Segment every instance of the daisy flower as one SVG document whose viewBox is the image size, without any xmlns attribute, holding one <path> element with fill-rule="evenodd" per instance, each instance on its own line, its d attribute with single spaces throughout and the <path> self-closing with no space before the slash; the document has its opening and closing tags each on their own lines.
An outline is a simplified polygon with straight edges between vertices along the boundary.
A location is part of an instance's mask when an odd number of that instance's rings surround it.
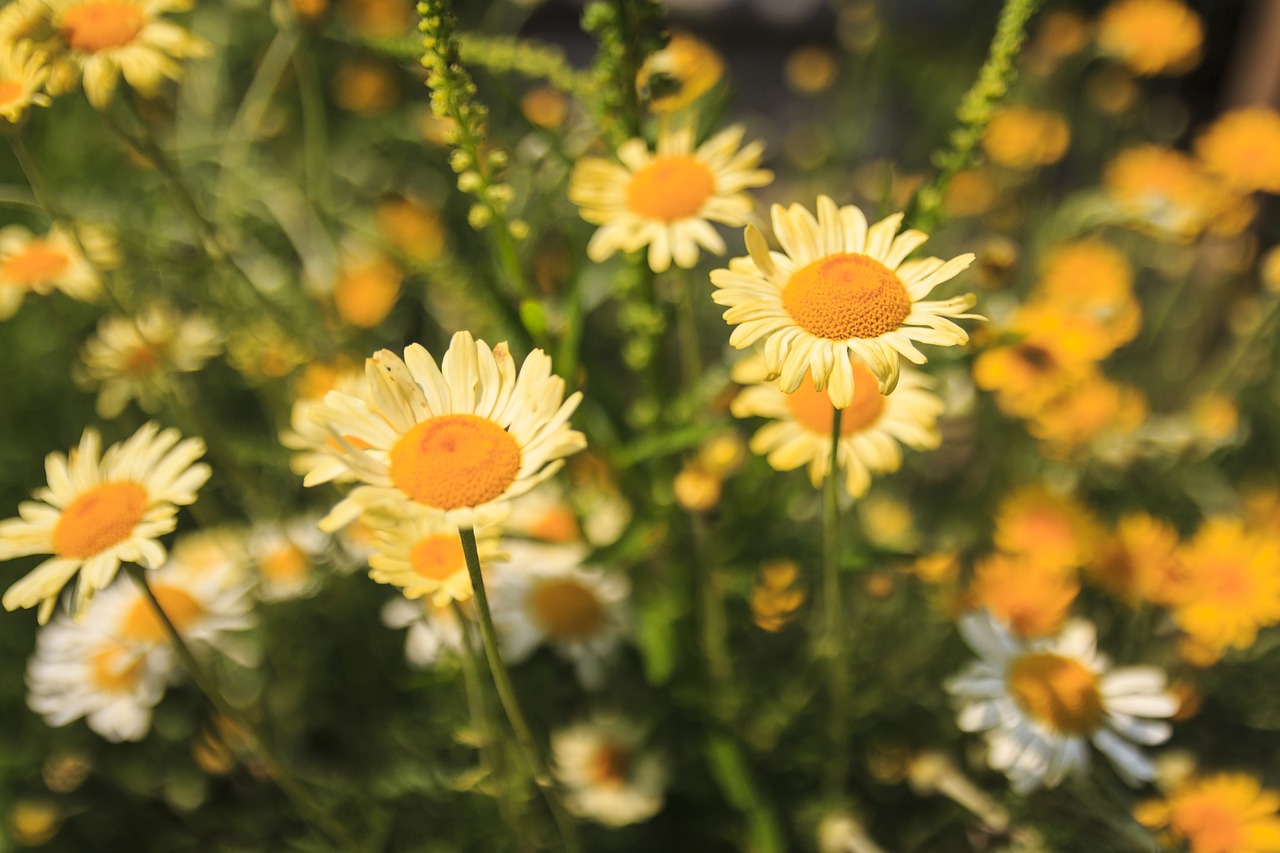
<svg viewBox="0 0 1280 853">
<path fill-rule="evenodd" d="M 0 560 L 41 553 L 53 555 L 8 589 L 1 600 L 6 610 L 39 605 L 39 623 L 46 623 L 64 586 L 79 572 L 79 581 L 72 605 L 73 616 L 80 616 L 95 593 L 112 582 L 122 562 L 135 562 L 151 570 L 164 564 L 167 552 L 157 539 L 175 529 L 177 507 L 195 503 L 197 490 L 210 478 L 210 467 L 195 462 L 206 450 L 200 438 L 181 440 L 177 429 L 162 430 L 150 422 L 125 441 L 102 452 L 98 432 L 87 428 L 77 448 L 66 455 L 51 452 L 45 462 L 48 485 L 19 507 L 20 517 L 0 522 Z"/>
<path fill-rule="evenodd" d="M 672 33 L 666 46 L 648 56 L 637 75 L 637 89 L 647 97 L 649 109 L 655 114 L 669 114 L 690 106 L 715 86 L 723 78 L 725 66 L 723 58 L 707 43 L 685 32 L 677 31 Z"/>
<path fill-rule="evenodd" d="M 553 772 L 566 791 L 566 807 L 576 815 L 610 826 L 623 826 L 644 821 L 658 813 L 663 806 L 667 777 L 664 761 L 654 753 L 643 751 L 645 731 L 635 723 L 613 716 L 597 715 L 592 720 L 552 732 L 551 739 Z"/>
<path fill-rule="evenodd" d="M 101 290 L 101 282 L 96 272 L 80 252 L 68 230 L 56 222 L 44 237 L 38 237 L 21 226 L 8 226 L 0 230 L 0 320 L 7 319 L 17 311 L 26 292 L 45 294 L 57 289 L 73 298 L 86 301 L 95 297 Z"/>
<path fill-rule="evenodd" d="M 903 461 L 899 442 L 917 450 L 937 448 L 942 438 L 935 424 L 945 405 L 932 391 L 933 381 L 915 371 L 905 371 L 893 395 L 880 395 L 878 381 L 870 369 L 853 358 L 854 393 L 852 403 L 842 411 L 836 461 L 843 474 L 845 490 L 853 498 L 867 493 L 873 475 L 896 471 Z M 830 445 L 835 410 L 827 394 L 813 389 L 807 381 L 791 394 L 783 393 L 770 378 L 763 354 L 757 354 L 733 367 L 733 380 L 747 386 L 731 401 L 731 412 L 738 417 L 758 416 L 774 419 L 755 434 L 750 443 L 751 451 L 766 456 L 771 467 L 784 472 L 807 464 L 810 481 L 816 488 L 825 480 L 830 463 Z"/>
<path fill-rule="evenodd" d="M 1010 554 L 1024 554 L 1038 561 L 1061 567 L 1080 567 L 1094 555 L 1101 533 L 1097 522 L 1086 506 L 1069 497 L 1052 492 L 1041 484 L 1031 484 L 1015 489 L 1002 499 L 996 511 L 993 541 L 997 548 Z"/>
<path fill-rule="evenodd" d="M 789 394 L 799 388 L 808 372 L 817 390 L 827 389 L 835 407 L 845 409 L 855 401 L 852 353 L 878 377 L 881 393 L 890 393 L 898 382 L 900 355 L 918 364 L 926 360 L 913 342 L 955 346 L 969 340 L 964 330 L 945 317 L 971 317 L 964 312 L 976 303 L 972 294 L 943 301 L 922 301 L 934 288 L 968 267 L 976 256 L 967 253 L 945 262 L 935 257 L 904 262 L 904 258 L 928 238 L 914 229 L 895 236 L 903 216 L 897 213 L 869 227 L 862 212 L 855 205 L 838 208 L 829 197 L 819 196 L 816 217 L 799 205 L 772 207 L 773 230 L 785 253 L 770 252 L 761 231 L 751 224 L 744 233 L 749 256 L 731 260 L 728 268 L 711 272 L 715 302 L 728 308 L 723 319 L 735 326 L 729 343 L 741 349 L 765 338 L 765 362 L 770 374 L 780 374 L 780 388 Z"/>
<path fill-rule="evenodd" d="M 1159 832 L 1168 849 L 1186 850 L 1190 853 L 1273 853 L 1280 849 L 1280 792 L 1263 788 L 1255 777 L 1242 773 L 1219 773 L 1208 776 L 1192 776 L 1177 786 L 1164 801 L 1150 800 L 1139 804 L 1134 811 L 1135 818 L 1148 828 Z"/>
<path fill-rule="evenodd" d="M 419 668 L 432 667 L 443 655 L 462 651 L 465 642 L 463 628 L 452 606 L 437 607 L 426 598 L 412 601 L 400 595 L 385 603 L 381 611 L 381 620 L 386 627 L 395 630 L 407 628 L 405 647 L 406 658 L 412 666 Z"/>
<path fill-rule="evenodd" d="M 630 629 L 630 615 L 626 603 L 631 589 L 626 577 L 579 565 L 585 553 L 580 547 L 537 545 L 529 543 L 507 542 L 508 558 L 494 566 L 489 594 L 493 618 L 501 640 L 503 659 L 514 664 L 522 661 L 544 642 L 575 664 L 580 682 L 591 690 L 603 685 L 606 663 Z"/>
<path fill-rule="evenodd" d="M 543 542 L 555 544 L 568 544 L 582 540 L 583 534 L 574 507 L 568 500 L 562 488 L 555 481 L 549 481 L 511 503 L 511 511 L 503 526 L 506 533 Z"/>
<path fill-rule="evenodd" d="M 1166 741 L 1172 730 L 1163 720 L 1177 712 L 1179 701 L 1167 691 L 1164 673 L 1152 667 L 1110 668 L 1108 661 L 1096 651 L 1094 625 L 1084 620 L 1071 620 L 1055 638 L 1025 642 L 1015 639 L 984 612 L 963 616 L 958 623 L 962 638 L 981 657 L 945 686 L 961 702 L 957 725 L 964 731 L 986 731 L 990 766 L 1007 774 L 1016 792 L 1026 794 L 1040 786 L 1055 787 L 1069 774 L 1085 770 L 1089 764 L 1087 741 L 1104 753 L 1127 783 L 1135 784 L 1153 777 L 1153 765 L 1132 743 L 1152 745 Z"/>
<path fill-rule="evenodd" d="M 525 493 L 563 467 L 563 458 L 585 447 L 585 438 L 566 423 L 582 398 L 579 392 L 564 399 L 565 381 L 551 374 L 550 358 L 535 349 L 517 372 L 505 342 L 491 349 L 482 341 L 476 343 L 468 332 L 456 333 L 439 367 L 428 351 L 416 343 L 405 349 L 405 360 L 384 349 L 367 361 L 366 372 L 375 409 L 358 396 L 331 391 L 313 416 L 346 452 L 342 460 L 361 483 L 320 522 L 325 531 L 337 530 L 366 510 L 398 505 L 406 512 L 440 515 L 461 528 L 506 513 L 501 503 Z M 314 470 L 304 478 L 304 485 L 315 485 L 322 475 Z"/>
<path fill-rule="evenodd" d="M 12 124 L 21 120 L 27 107 L 35 105 L 46 106 L 50 103 L 49 96 L 42 91 L 50 73 L 44 53 L 33 50 L 31 42 L 23 41 L 16 43 L 5 44 L 0 41 L 0 116 Z"/>
<path fill-rule="evenodd" d="M 150 411 L 158 407 L 161 397 L 170 391 L 174 374 L 198 372 L 221 348 L 221 334 L 212 323 L 200 316 L 184 316 L 167 304 L 154 303 L 144 308 L 135 316 L 108 316 L 100 321 L 95 335 L 85 342 L 81 357 L 84 368 L 76 374 L 81 384 L 99 386 L 96 410 L 103 419 L 113 419 L 121 413 L 130 400 L 138 400 L 143 409 Z"/>
<path fill-rule="evenodd" d="M 1177 0 L 1117 0 L 1103 10 L 1098 19 L 1097 42 L 1101 53 L 1118 58 L 1135 74 L 1145 76 L 1182 73 L 1193 68 L 1199 59 L 1203 38 L 1203 28 L 1200 19 L 1192 9 Z"/>
<path fill-rule="evenodd" d="M 369 558 L 370 576 L 374 581 L 399 587 L 406 598 L 413 599 L 429 596 L 436 607 L 443 607 L 453 600 L 463 601 L 472 597 L 472 586 L 457 526 L 437 516 L 411 516 L 383 521 L 374 513 L 365 517 L 375 532 L 375 551 Z M 500 555 L 497 526 L 489 526 L 475 530 L 478 553 L 483 566 Z"/>
<path fill-rule="evenodd" d="M 290 460 L 290 469 L 299 476 L 310 478 L 309 482 L 314 485 L 330 482 L 351 482 L 358 479 L 343 459 L 345 451 L 323 423 L 313 418 L 313 414 L 323 407 L 323 394 L 318 399 L 301 395 L 293 402 L 289 429 L 282 432 L 279 437 L 282 446 L 295 451 Z M 329 390 L 337 390 L 347 395 L 361 398 L 369 408 L 375 408 L 367 391 L 368 387 L 363 371 L 352 370 L 338 374 Z M 346 436 L 348 443 L 353 441 L 352 436 Z"/>
<path fill-rule="evenodd" d="M 315 517 L 305 517 L 281 523 L 262 525 L 253 530 L 248 539 L 247 547 L 250 558 L 257 571 L 257 594 L 262 601 L 278 601 L 302 597 L 311 594 L 318 588 L 320 577 L 316 570 L 316 565 L 331 545 L 330 537 L 318 528 Z"/>
<path fill-rule="evenodd" d="M 650 152 L 644 139 L 630 139 L 619 147 L 617 154 L 620 164 L 599 158 L 583 158 L 578 162 L 571 177 L 568 194 L 586 221 L 601 226 L 591 238 L 587 252 L 591 260 L 601 262 L 619 251 L 632 252 L 648 246 L 648 264 L 654 272 L 667 271 L 673 260 L 677 267 L 690 268 L 697 263 L 699 246 L 713 253 L 724 254 L 725 244 L 710 222 L 739 227 L 747 222 L 754 204 L 744 190 L 765 185 L 774 180 L 771 171 L 757 169 L 764 145 L 758 141 L 740 148 L 745 128 L 736 125 L 717 134 L 695 150 L 692 128 L 660 131 L 656 152 Z"/>
<path fill-rule="evenodd" d="M 53 25 L 82 74 L 85 94 L 96 109 L 106 108 L 121 76 L 144 97 L 154 97 L 164 79 L 179 80 L 183 71 L 177 60 L 205 57 L 210 50 L 206 42 L 161 17 L 162 13 L 187 11 L 194 6 L 194 0 L 48 0 L 52 13 Z"/>
<path fill-rule="evenodd" d="M 1006 626 L 1017 637 L 1042 637 L 1058 632 L 1065 623 L 1080 588 L 1075 572 L 1055 563 L 1026 554 L 1004 554 L 998 553 L 982 558 L 977 562 L 968 590 L 968 597 L 974 607 L 981 607 Z"/>
<path fill-rule="evenodd" d="M 1205 167 L 1239 192 L 1263 191 L 1272 194 L 1280 193 L 1280 112 L 1266 107 L 1243 107 L 1223 113 L 1194 142 L 1196 154 Z"/>
</svg>

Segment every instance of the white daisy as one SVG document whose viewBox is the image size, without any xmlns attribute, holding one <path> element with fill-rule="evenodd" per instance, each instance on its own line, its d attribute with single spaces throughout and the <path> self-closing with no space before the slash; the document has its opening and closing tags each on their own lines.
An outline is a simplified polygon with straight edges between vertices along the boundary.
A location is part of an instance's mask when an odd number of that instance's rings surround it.
<svg viewBox="0 0 1280 853">
<path fill-rule="evenodd" d="M 869 227 L 863 212 L 853 205 L 840 208 L 827 196 L 818 197 L 817 218 L 797 203 L 788 209 L 776 204 L 771 209 L 774 233 L 786 254 L 770 251 L 760 230 L 750 224 L 744 232 L 748 256 L 730 260 L 728 269 L 712 271 L 713 301 L 728 308 L 723 319 L 735 326 L 729 343 L 742 349 L 763 338 L 766 364 L 771 374 L 779 375 L 782 390 L 792 393 L 810 373 L 817 390 L 827 389 L 836 408 L 847 408 L 854 400 L 854 378 L 848 354 L 858 357 L 878 378 L 882 394 L 891 392 L 898 380 L 900 354 L 916 364 L 927 361 L 914 342 L 947 346 L 966 343 L 968 333 L 946 317 L 974 317 L 965 313 L 976 302 L 972 294 L 941 301 L 923 301 L 935 288 L 969 266 L 975 257 L 968 253 L 945 262 L 937 258 L 903 261 L 928 238 L 914 229 L 897 234 L 903 214 L 895 214 Z"/>
<path fill-rule="evenodd" d="M 329 482 L 343 483 L 355 481 L 357 477 L 344 460 L 345 450 L 333 437 L 325 424 L 314 419 L 312 415 L 324 406 L 324 400 L 299 396 L 293 403 L 290 420 L 290 428 L 279 435 L 283 447 L 296 451 L 290 461 L 290 469 L 297 475 L 308 478 L 313 485 Z M 368 387 L 363 370 L 341 373 L 334 381 L 332 390 L 362 399 L 372 411 L 374 405 L 367 391 Z M 361 443 L 347 435 L 347 440 L 359 447 Z"/>
<path fill-rule="evenodd" d="M 15 225 L 0 229 L 0 319 L 7 319 L 17 311 L 26 293 L 47 294 L 57 289 L 78 300 L 91 300 L 101 292 L 101 281 L 93 267 L 84 257 L 67 229 L 56 222 L 44 236 L 37 237 L 25 228 Z"/>
<path fill-rule="evenodd" d="M 932 391 L 933 381 L 913 369 L 903 371 L 897 388 L 891 395 L 881 395 L 874 375 L 866 366 L 853 359 L 854 398 L 842 415 L 836 461 L 844 475 L 846 492 L 852 497 L 861 497 L 870 486 L 871 476 L 896 471 L 903 461 L 899 443 L 918 450 L 937 448 L 942 438 L 935 424 L 945 405 Z M 753 452 L 766 456 L 770 465 L 781 472 L 807 465 L 811 482 L 816 488 L 824 481 L 829 468 L 832 425 L 835 409 L 828 395 L 805 383 L 790 394 L 783 393 L 770 378 L 763 354 L 758 353 L 734 366 L 733 381 L 747 385 L 731 402 L 731 412 L 738 417 L 766 417 L 774 420 L 759 430 L 749 443 Z"/>
<path fill-rule="evenodd" d="M 1124 780 L 1134 785 L 1153 777 L 1153 765 L 1134 744 L 1154 745 L 1166 741 L 1172 728 L 1162 720 L 1175 714 L 1180 703 L 1166 691 L 1165 674 L 1153 667 L 1110 668 L 1107 659 L 1097 652 L 1094 625 L 1082 619 L 1071 620 L 1056 637 L 1020 642 L 984 612 L 963 616 L 958 623 L 962 637 L 981 658 L 945 684 L 947 691 L 962 700 L 957 723 L 963 731 L 986 731 L 990 766 L 1007 774 L 1015 791 L 1024 794 L 1040 786 L 1055 787 L 1069 774 L 1082 771 L 1088 766 L 1088 741 L 1104 753 Z"/>
<path fill-rule="evenodd" d="M 415 599 L 429 595 L 436 606 L 443 607 L 453 600 L 462 601 L 472 598 L 472 586 L 457 526 L 437 516 L 380 517 L 379 513 L 369 513 L 364 517 L 375 533 L 375 552 L 369 558 L 371 580 L 399 587 L 406 598 Z M 475 529 L 478 554 L 483 567 L 500 555 L 497 527 L 489 526 Z"/>
<path fill-rule="evenodd" d="M 248 537 L 247 548 L 257 576 L 256 592 L 261 600 L 270 602 L 304 597 L 313 593 L 318 589 L 321 578 L 316 565 L 322 561 L 332 545 L 331 537 L 319 529 L 316 517 L 303 517 L 280 523 L 258 525 Z"/>
<path fill-rule="evenodd" d="M 665 765 L 658 755 L 644 750 L 645 730 L 633 723 L 613 716 L 596 715 L 592 720 L 552 732 L 551 739 L 553 772 L 565 789 L 565 806 L 575 814 L 609 826 L 622 826 L 647 820 L 659 812 L 663 806 L 667 777 Z"/>
<path fill-rule="evenodd" d="M 567 544 L 580 541 L 583 534 L 574 508 L 557 482 L 549 481 L 510 503 L 510 512 L 503 525 L 506 533 L 543 542 L 555 544 Z"/>
<path fill-rule="evenodd" d="M 661 130 L 654 154 L 643 139 L 631 139 L 621 145 L 616 153 L 621 164 L 592 156 L 578 161 L 571 177 L 568 194 L 586 221 L 599 225 L 588 246 L 588 256 L 599 263 L 619 251 L 632 252 L 648 246 L 648 264 L 654 272 L 664 272 L 673 260 L 678 267 L 691 268 L 697 263 L 699 246 L 716 254 L 724 254 L 725 244 L 710 222 L 739 227 L 748 221 L 754 204 L 745 189 L 766 185 L 774 179 L 770 171 L 757 169 L 764 145 L 758 141 L 739 149 L 744 132 L 742 125 L 725 129 L 694 150 L 693 129 Z"/>
<path fill-rule="evenodd" d="M 384 605 L 381 612 L 381 618 L 384 625 L 393 630 L 407 628 L 405 653 L 407 659 L 412 666 L 419 668 L 428 668 L 435 664 L 445 655 L 459 652 L 463 649 L 464 637 L 463 627 L 459 621 L 452 606 L 438 607 L 426 599 L 411 601 L 401 596 L 396 596 Z"/>
<path fill-rule="evenodd" d="M 519 664 L 544 642 L 573 663 L 580 681 L 590 690 L 603 686 L 606 664 L 630 629 L 630 614 L 627 602 L 631 588 L 625 576 L 580 566 L 586 550 L 576 546 L 554 546 L 508 541 L 502 544 L 509 553 L 507 560 L 495 563 L 487 583 L 492 613 L 501 641 L 503 660 Z"/>
<path fill-rule="evenodd" d="M 107 587 L 123 562 L 136 562 L 149 570 L 165 563 L 166 551 L 157 538 L 175 529 L 177 508 L 194 503 L 197 491 L 212 474 L 208 466 L 194 462 L 206 451 L 200 438 L 181 440 L 176 429 L 161 430 L 150 422 L 125 441 L 100 452 L 101 440 L 96 430 L 86 429 L 78 447 L 66 455 L 51 452 L 44 461 L 49 486 L 33 493 L 36 500 L 20 504 L 19 517 L 0 522 L 0 560 L 41 553 L 54 555 L 5 591 L 2 605 L 8 610 L 39 605 L 39 623 L 46 623 L 63 588 L 79 571 L 80 578 L 72 605 L 73 616 L 79 616 L 97 591 Z"/>
<path fill-rule="evenodd" d="M 392 506 L 406 513 L 443 515 L 450 523 L 467 527 L 505 514 L 503 502 L 525 493 L 563 467 L 563 458 L 585 447 L 584 436 L 567 425 L 582 396 L 578 392 L 565 399 L 565 380 L 552 375 L 550 360 L 541 350 L 533 350 L 518 372 L 504 342 L 491 350 L 483 341 L 475 342 L 467 331 L 455 334 L 440 366 L 424 348 L 414 343 L 405 350 L 405 360 L 384 349 L 367 361 L 366 372 L 375 408 L 359 397 L 332 390 L 312 418 L 325 425 L 346 454 L 341 458 L 361 483 L 321 521 L 322 528 L 332 532 L 357 517 L 362 511 Z M 312 472 L 303 481 L 313 486 L 323 474 Z"/>
</svg>

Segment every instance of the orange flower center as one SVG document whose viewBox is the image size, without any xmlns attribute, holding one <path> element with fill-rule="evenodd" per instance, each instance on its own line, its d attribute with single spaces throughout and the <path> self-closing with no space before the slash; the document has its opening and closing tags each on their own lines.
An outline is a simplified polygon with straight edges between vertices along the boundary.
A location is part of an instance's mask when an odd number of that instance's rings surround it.
<svg viewBox="0 0 1280 853">
<path fill-rule="evenodd" d="M 159 363 L 157 347 L 144 343 L 132 348 L 127 355 L 123 369 L 124 373 L 136 376 L 144 376 L 153 372 Z"/>
<path fill-rule="evenodd" d="M 1097 676 L 1083 665 L 1072 659 L 1050 653 L 1034 653 L 1018 658 L 1009 666 L 1006 676 L 1008 689 L 1016 701 L 1030 717 L 1053 731 L 1080 737 L 1095 732 L 1101 722 L 1104 712 Z"/>
<path fill-rule="evenodd" d="M 579 525 L 573 511 L 567 506 L 555 506 L 546 511 L 530 526 L 529 535 L 537 539 L 548 542 L 572 542 L 579 536 Z"/>
<path fill-rule="evenodd" d="M 23 93 L 24 89 L 23 85 L 19 82 L 11 80 L 0 80 L 0 106 L 7 105 L 19 99 Z"/>
<path fill-rule="evenodd" d="M 656 157 L 648 164 L 633 174 L 627 189 L 627 207 L 641 217 L 668 223 L 695 216 L 709 197 L 715 192 L 715 178 L 709 167 L 692 155 L 676 154 Z"/>
<path fill-rule="evenodd" d="M 131 691 L 137 683 L 142 667 L 142 658 L 137 656 L 124 647 L 116 645 L 107 647 L 94 652 L 89 658 L 89 677 L 95 687 L 107 693 L 125 693 Z"/>
<path fill-rule="evenodd" d="M 856 359 L 851 359 L 854 377 L 854 398 L 849 407 L 843 410 L 840 427 L 841 436 L 848 436 L 864 430 L 874 424 L 882 414 L 886 398 L 880 394 L 878 380 L 871 370 Z M 807 374 L 805 379 L 796 391 L 786 395 L 786 405 L 792 416 L 797 422 L 810 431 L 821 436 L 830 436 L 834 411 L 828 392 L 814 390 L 811 374 Z"/>
<path fill-rule="evenodd" d="M 410 553 L 410 564 L 416 573 L 425 578 L 443 582 L 456 572 L 465 569 L 465 557 L 459 536 L 455 534 L 437 534 L 424 537 L 412 546 Z"/>
<path fill-rule="evenodd" d="M 606 611 L 604 605 L 593 591 L 574 579 L 563 578 L 544 581 L 535 586 L 530 596 L 530 611 L 548 637 L 559 640 L 576 641 L 589 639 L 603 627 L 606 619 Z"/>
<path fill-rule="evenodd" d="M 633 750 L 619 744 L 605 742 L 597 749 L 590 759 L 588 774 L 593 783 L 599 785 L 618 785 L 623 783 L 629 774 L 634 755 Z"/>
<path fill-rule="evenodd" d="M 94 53 L 125 45 L 133 41 L 145 24 L 146 20 L 143 10 L 132 3 L 121 0 L 99 0 L 99 2 L 89 2 L 68 10 L 63 16 L 60 29 L 62 37 L 73 50 Z"/>
<path fill-rule="evenodd" d="M 1203 587 L 1215 603 L 1229 607 L 1246 609 L 1254 602 L 1257 592 L 1256 585 L 1244 561 L 1230 560 L 1220 560 L 1202 570 L 1205 580 Z"/>
<path fill-rule="evenodd" d="M 395 486 L 418 502 L 440 509 L 451 509 L 479 506 L 500 497 L 516 479 L 520 468 L 521 450 L 514 438 L 505 430 L 488 419 L 469 414 L 455 414 L 436 417 L 413 426 L 393 447 L 390 454 L 390 476 Z"/>
<path fill-rule="evenodd" d="M 4 262 L 2 270 L 3 279 L 30 286 L 52 281 L 64 272 L 70 264 L 70 260 L 66 253 L 50 247 L 47 241 L 33 240 L 24 250 L 14 255 Z"/>
<path fill-rule="evenodd" d="M 152 643 L 167 641 L 168 633 L 150 601 L 141 597 L 126 615 L 120 627 L 120 635 L 123 639 Z M 189 593 L 180 587 L 164 584 L 152 584 L 153 591 L 165 613 L 178 631 L 182 633 L 205 612 L 201 604 Z"/>
<path fill-rule="evenodd" d="M 259 567 L 262 574 L 269 579 L 286 582 L 299 580 L 307 576 L 311 570 L 311 561 L 307 554 L 295 545 L 289 544 L 273 549 L 259 560 Z"/>
<path fill-rule="evenodd" d="M 52 534 L 52 550 L 59 557 L 79 559 L 89 558 L 127 539 L 145 513 L 148 497 L 146 489 L 137 483 L 125 481 L 100 484 L 82 493 L 65 506 Z"/>
<path fill-rule="evenodd" d="M 876 260 L 861 254 L 843 253 L 819 259 L 794 273 L 783 289 L 782 300 L 784 307 L 798 325 L 817 337 L 835 340 L 876 338 L 901 326 L 911 311 L 911 298 L 898 276 Z"/>
</svg>

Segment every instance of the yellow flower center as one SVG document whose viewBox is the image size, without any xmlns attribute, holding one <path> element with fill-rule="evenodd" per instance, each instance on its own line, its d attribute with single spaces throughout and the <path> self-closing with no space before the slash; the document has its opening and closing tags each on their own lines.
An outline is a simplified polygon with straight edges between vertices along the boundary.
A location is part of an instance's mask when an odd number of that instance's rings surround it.
<svg viewBox="0 0 1280 853">
<path fill-rule="evenodd" d="M 152 643 L 165 642 L 168 638 L 168 633 L 149 600 L 141 597 L 126 615 L 120 627 L 120 636 L 128 640 Z M 163 610 L 178 631 L 182 633 L 205 612 L 201 604 L 187 591 L 179 587 L 165 584 L 152 584 L 152 589 Z"/>
<path fill-rule="evenodd" d="M 879 393 L 878 379 L 866 366 L 856 359 L 851 359 L 854 377 L 854 398 L 849 407 L 843 410 L 840 427 L 841 436 L 852 435 L 873 425 L 879 418 L 885 406 L 885 397 Z M 807 374 L 797 391 L 786 395 L 786 406 L 796 421 L 811 432 L 824 436 L 830 436 L 834 411 L 828 392 L 814 390 L 811 374 Z"/>
<path fill-rule="evenodd" d="M 259 567 L 262 574 L 269 579 L 287 582 L 299 580 L 307 576 L 311 569 L 311 561 L 307 554 L 295 545 L 289 544 L 271 550 L 259 560 Z"/>
<path fill-rule="evenodd" d="M 424 537 L 412 546 L 410 553 L 410 564 L 416 573 L 425 578 L 442 582 L 458 571 L 465 569 L 465 557 L 459 536 L 455 534 L 437 534 Z"/>
<path fill-rule="evenodd" d="M 580 532 L 577 520 L 572 510 L 567 506 L 556 506 L 543 513 L 529 528 L 529 535 L 537 539 L 548 542 L 570 542 L 578 538 Z"/>
<path fill-rule="evenodd" d="M 159 363 L 157 347 L 144 343 L 132 348 L 127 354 L 123 368 L 124 373 L 135 376 L 144 376 L 153 372 Z"/>
<path fill-rule="evenodd" d="M 622 745 L 607 742 L 600 745 L 590 759 L 588 773 L 591 782 L 597 785 L 619 785 L 625 782 L 631 767 L 634 754 L 632 750 Z"/>
<path fill-rule="evenodd" d="M 1008 689 L 1021 708 L 1036 721 L 1056 732 L 1077 736 L 1087 735 L 1097 730 L 1104 712 L 1097 676 L 1082 664 L 1072 659 L 1050 653 L 1034 653 L 1018 658 L 1009 666 L 1006 676 Z"/>
<path fill-rule="evenodd" d="M 593 591 L 577 580 L 565 578 L 542 581 L 531 592 L 529 604 L 532 615 L 547 636 L 557 640 L 577 641 L 589 639 L 603 627 L 606 619 L 606 611 L 604 605 Z"/>
<path fill-rule="evenodd" d="M 627 207 L 641 217 L 668 223 L 695 216 L 715 190 L 715 178 L 709 167 L 692 155 L 676 154 L 656 157 L 648 164 L 633 174 L 627 189 Z"/>
<path fill-rule="evenodd" d="M 99 0 L 99 2 L 89 2 L 68 10 L 63 16 L 60 29 L 62 37 L 73 50 L 94 53 L 125 45 L 133 41 L 146 23 L 144 11 L 132 3 L 121 0 Z"/>
<path fill-rule="evenodd" d="M 22 251 L 14 255 L 4 262 L 0 275 L 10 281 L 30 286 L 52 281 L 62 274 L 70 264 L 70 260 L 66 253 L 50 247 L 46 241 L 34 240 Z"/>
<path fill-rule="evenodd" d="M 97 689 L 110 693 L 125 693 L 131 691 L 136 684 L 142 669 L 142 659 L 134 655 L 130 650 L 115 644 L 99 650 L 93 653 L 88 660 L 90 680 Z"/>
<path fill-rule="evenodd" d="M 418 502 L 440 509 L 452 509 L 478 506 L 500 497 L 516 479 L 520 468 L 521 450 L 517 442 L 507 431 L 488 419 L 469 414 L 455 414 L 436 417 L 413 426 L 393 447 L 390 454 L 390 476 L 395 486 Z"/>
<path fill-rule="evenodd" d="M 19 99 L 23 93 L 24 89 L 23 85 L 19 81 L 7 80 L 0 80 L 0 106 L 8 105 Z"/>
<path fill-rule="evenodd" d="M 89 558 L 127 539 L 145 513 L 148 497 L 146 489 L 137 483 L 125 481 L 100 484 L 82 493 L 65 506 L 52 534 L 52 550 L 58 557 L 80 559 Z"/>
<path fill-rule="evenodd" d="M 876 338 L 901 326 L 911 311 L 911 298 L 898 276 L 878 261 L 862 254 L 842 253 L 819 259 L 794 273 L 783 289 L 782 298 L 784 307 L 798 325 L 817 337 L 835 340 Z"/>
</svg>

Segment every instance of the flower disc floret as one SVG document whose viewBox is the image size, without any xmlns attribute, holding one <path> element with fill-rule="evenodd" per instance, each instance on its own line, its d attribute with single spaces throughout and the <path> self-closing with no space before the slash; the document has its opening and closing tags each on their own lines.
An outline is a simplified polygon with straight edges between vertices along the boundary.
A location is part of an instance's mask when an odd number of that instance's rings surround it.
<svg viewBox="0 0 1280 853">
<path fill-rule="evenodd" d="M 793 274 L 782 292 L 783 305 L 800 326 L 816 336 L 832 340 L 867 339 L 874 338 L 898 328 L 910 313 L 911 299 L 899 278 L 877 261 L 860 254 L 838 254 L 814 262 Z"/>
<path fill-rule="evenodd" d="M 441 416 L 416 425 L 390 450 L 390 472 L 393 483 L 416 501 L 443 510 L 477 506 L 494 500 L 503 494 L 515 480 L 520 471 L 520 448 L 510 434 L 491 421 L 471 414 Z"/>
<path fill-rule="evenodd" d="M 133 41 L 142 30 L 146 22 L 143 10 L 132 3 L 115 0 L 106 0 L 102 2 L 90 2 L 68 10 L 61 20 L 60 33 L 73 50 L 94 53 L 123 46 Z"/>
<path fill-rule="evenodd" d="M 100 485 L 90 489 L 77 497 L 64 508 L 52 534 L 52 548 L 57 557 L 83 559 L 91 557 L 124 540 L 130 535 L 145 513 L 147 502 L 146 488 L 134 482 L 113 482 Z"/>
<path fill-rule="evenodd" d="M 1010 666 L 1006 677 L 1010 693 L 1026 713 L 1052 730 L 1071 735 L 1086 735 L 1097 729 L 1104 713 L 1097 675 L 1076 660 L 1051 653 L 1028 654 L 1014 661 Z"/>
</svg>

